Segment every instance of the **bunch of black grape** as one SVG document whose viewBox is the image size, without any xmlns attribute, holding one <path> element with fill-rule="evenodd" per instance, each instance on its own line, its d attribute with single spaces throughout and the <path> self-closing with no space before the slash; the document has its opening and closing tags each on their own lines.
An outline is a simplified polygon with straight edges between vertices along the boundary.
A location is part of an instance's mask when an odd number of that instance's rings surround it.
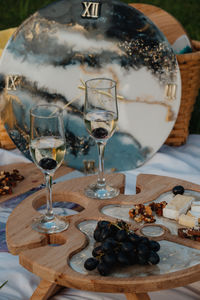
<svg viewBox="0 0 200 300">
<path fill-rule="evenodd" d="M 157 241 L 150 240 L 146 237 L 142 237 L 129 230 L 129 227 L 127 223 L 123 221 L 117 221 L 114 223 L 104 220 L 98 222 L 96 227 L 94 231 L 94 238 L 97 242 L 92 252 L 92 256 L 85 261 L 84 265 L 85 269 L 90 270 L 94 270 L 96 267 L 100 274 L 104 276 L 108 275 L 114 267 L 121 266 L 127 266 L 136 264 L 145 265 L 149 264 L 152 265 L 158 264 L 160 260 L 159 256 L 157 253 L 161 247 Z"/>
</svg>

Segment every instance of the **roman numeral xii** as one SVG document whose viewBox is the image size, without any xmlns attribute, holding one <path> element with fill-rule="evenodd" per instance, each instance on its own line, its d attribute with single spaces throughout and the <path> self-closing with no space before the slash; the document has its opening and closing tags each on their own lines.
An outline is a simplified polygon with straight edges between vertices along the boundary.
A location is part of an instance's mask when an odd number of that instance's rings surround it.
<svg viewBox="0 0 200 300">
<path fill-rule="evenodd" d="M 99 13 L 100 3 L 98 2 L 82 2 L 84 9 L 84 10 L 81 16 L 84 18 L 97 18 L 99 17 Z"/>
</svg>

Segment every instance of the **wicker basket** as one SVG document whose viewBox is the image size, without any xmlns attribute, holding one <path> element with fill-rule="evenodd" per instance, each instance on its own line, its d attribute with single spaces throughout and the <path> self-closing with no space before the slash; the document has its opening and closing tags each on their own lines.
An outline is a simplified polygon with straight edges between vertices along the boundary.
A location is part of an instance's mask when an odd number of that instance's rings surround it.
<svg viewBox="0 0 200 300">
<path fill-rule="evenodd" d="M 185 143 L 187 139 L 189 132 L 189 125 L 192 113 L 200 85 L 200 42 L 195 41 L 191 41 L 193 46 L 194 52 L 192 53 L 177 55 L 177 59 L 179 66 L 181 74 L 182 84 L 182 95 L 179 113 L 175 124 L 165 143 L 166 144 L 174 146 L 179 146 Z M 129 4 L 134 7 L 143 13 L 161 30 L 168 40 L 171 45 L 181 36 L 187 33 L 184 28 L 175 17 L 170 14 L 164 10 L 156 6 L 147 4 L 135 3 Z"/>
<path fill-rule="evenodd" d="M 0 148 L 3 148 L 9 150 L 16 148 L 15 144 L 13 142 L 9 136 L 6 130 L 2 121 L 1 119 L 0 122 Z"/>
<path fill-rule="evenodd" d="M 177 54 L 177 58 L 181 74 L 182 86 L 182 92 L 181 103 L 177 119 L 175 124 L 170 134 L 165 143 L 169 145 L 178 146 L 182 145 L 186 142 L 189 132 L 189 125 L 191 116 L 198 93 L 200 86 L 200 42 L 196 41 L 191 41 L 195 51 L 191 53 L 178 55 Z"/>
</svg>

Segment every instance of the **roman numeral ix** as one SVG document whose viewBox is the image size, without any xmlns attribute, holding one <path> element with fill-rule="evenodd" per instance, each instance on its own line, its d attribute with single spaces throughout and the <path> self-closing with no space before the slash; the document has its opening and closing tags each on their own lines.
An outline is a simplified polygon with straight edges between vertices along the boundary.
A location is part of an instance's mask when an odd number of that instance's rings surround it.
<svg viewBox="0 0 200 300">
<path fill-rule="evenodd" d="M 19 83 L 20 76 L 18 75 L 9 75 L 7 76 L 6 77 L 6 89 L 9 90 L 16 90 L 16 87 Z"/>
</svg>

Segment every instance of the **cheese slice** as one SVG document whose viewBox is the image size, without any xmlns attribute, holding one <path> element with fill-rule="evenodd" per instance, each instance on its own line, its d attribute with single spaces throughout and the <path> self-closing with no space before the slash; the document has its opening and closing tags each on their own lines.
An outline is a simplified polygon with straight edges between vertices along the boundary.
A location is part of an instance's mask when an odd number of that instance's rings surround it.
<svg viewBox="0 0 200 300">
<path fill-rule="evenodd" d="M 186 214 L 190 207 L 192 202 L 195 198 L 191 196 L 187 196 L 178 194 L 169 202 L 163 210 L 163 215 L 164 217 L 176 220 L 178 220 L 179 216 L 182 214 Z"/>
<path fill-rule="evenodd" d="M 179 216 L 178 223 L 181 225 L 193 228 L 196 227 L 198 227 L 198 219 L 196 217 L 188 215 L 183 214 Z"/>
<path fill-rule="evenodd" d="M 177 211 L 176 210 L 171 208 L 167 208 L 167 205 L 163 210 L 163 216 L 167 218 L 176 220 L 177 219 L 179 215 Z"/>
<path fill-rule="evenodd" d="M 200 213 L 198 212 L 194 212 L 196 211 L 189 210 L 187 213 L 188 216 L 195 217 L 198 221 L 199 225 L 200 223 Z"/>
</svg>

